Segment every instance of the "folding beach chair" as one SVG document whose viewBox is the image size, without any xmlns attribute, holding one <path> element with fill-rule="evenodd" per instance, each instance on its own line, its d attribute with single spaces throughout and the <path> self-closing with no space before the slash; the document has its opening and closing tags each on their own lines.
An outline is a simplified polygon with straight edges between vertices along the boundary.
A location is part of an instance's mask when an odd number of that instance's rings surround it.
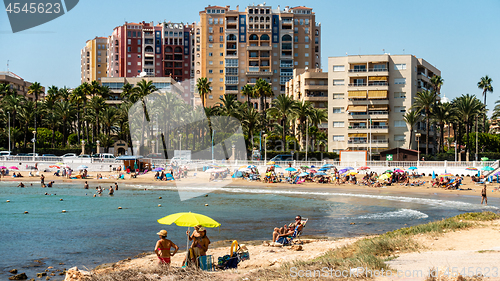
<svg viewBox="0 0 500 281">
<path fill-rule="evenodd" d="M 214 267 L 214 264 L 212 255 L 208 255 L 204 256 L 199 256 L 197 259 L 197 263 L 200 269 L 206 271 L 213 271 Z"/>
<path fill-rule="evenodd" d="M 302 244 L 302 240 L 301 242 L 300 237 L 301 236 L 304 229 L 308 221 L 308 218 L 303 218 L 303 220 L 301 222 L 302 226 L 303 226 L 301 230 L 297 232 L 296 238 L 298 241 L 298 243 Z"/>
</svg>

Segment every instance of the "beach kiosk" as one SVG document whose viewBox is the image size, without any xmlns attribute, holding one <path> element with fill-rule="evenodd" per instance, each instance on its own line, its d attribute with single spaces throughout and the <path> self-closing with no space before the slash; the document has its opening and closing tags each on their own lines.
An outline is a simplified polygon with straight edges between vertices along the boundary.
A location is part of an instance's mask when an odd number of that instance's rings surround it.
<svg viewBox="0 0 500 281">
<path fill-rule="evenodd" d="M 150 159 L 149 158 L 145 158 L 142 156 L 124 155 L 116 158 L 116 160 L 124 161 L 123 162 L 123 171 L 127 171 L 127 173 L 129 173 L 137 170 L 142 171 L 151 167 Z"/>
<path fill-rule="evenodd" d="M 419 151 L 402 148 L 394 148 L 383 151 L 380 152 L 380 160 L 383 161 L 417 161 L 418 159 L 418 152 Z"/>
</svg>

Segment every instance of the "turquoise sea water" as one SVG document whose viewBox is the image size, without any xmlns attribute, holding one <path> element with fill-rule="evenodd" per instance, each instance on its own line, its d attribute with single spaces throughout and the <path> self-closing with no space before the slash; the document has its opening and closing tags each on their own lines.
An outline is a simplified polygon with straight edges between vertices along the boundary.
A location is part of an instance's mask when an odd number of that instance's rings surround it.
<svg viewBox="0 0 500 281">
<path fill-rule="evenodd" d="M 271 238 L 272 228 L 291 222 L 297 214 L 310 219 L 303 235 L 343 237 L 381 233 L 403 227 L 424 223 L 470 211 L 492 210 L 498 212 L 499 199 L 489 198 L 489 207 L 480 206 L 480 196 L 470 196 L 427 194 L 408 194 L 404 196 L 377 189 L 360 192 L 327 188 L 299 189 L 295 187 L 274 189 L 255 187 L 228 187 L 218 189 L 207 196 L 180 202 L 177 192 L 171 189 L 151 190 L 149 186 L 121 186 L 114 196 L 109 196 L 106 191 L 101 197 L 92 197 L 94 190 L 84 190 L 81 185 L 58 184 L 53 188 L 39 188 L 37 183 L 32 187 L 16 188 L 17 183 L 1 182 L 0 190 L 0 280 L 8 279 L 8 270 L 15 268 L 32 278 L 48 266 L 54 266 L 57 270 L 74 266 L 92 268 L 101 263 L 113 262 L 145 252 L 151 252 L 157 239 L 157 232 L 162 229 L 168 230 L 168 238 L 185 250 L 186 244 L 185 227 L 159 225 L 156 220 L 172 213 L 188 211 L 205 214 L 221 223 L 222 227 L 208 230 L 208 235 L 213 242 L 223 240 L 258 240 Z M 63 280 L 60 276 L 51 280 Z M 44 195 L 45 191 L 54 195 Z"/>
</svg>

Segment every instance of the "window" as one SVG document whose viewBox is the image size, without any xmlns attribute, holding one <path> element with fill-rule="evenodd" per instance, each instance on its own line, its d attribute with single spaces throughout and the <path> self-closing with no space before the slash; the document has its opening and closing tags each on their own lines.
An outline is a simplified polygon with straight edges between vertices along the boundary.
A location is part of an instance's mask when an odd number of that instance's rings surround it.
<svg viewBox="0 0 500 281">
<path fill-rule="evenodd" d="M 128 39 L 127 42 L 129 44 L 131 44 L 131 39 Z"/>
<path fill-rule="evenodd" d="M 208 95 L 209 100 L 210 99 L 213 99 L 213 95 Z"/>
<path fill-rule="evenodd" d="M 305 55 L 304 53 L 305 57 L 309 57 L 309 53 L 305 53 Z"/>
<path fill-rule="evenodd" d="M 309 34 L 309 29 L 307 26 L 305 29 L 305 34 Z"/>
<path fill-rule="evenodd" d="M 294 19 L 294 24 L 297 25 L 298 25 L 299 21 L 298 23 L 298 19 Z"/>
<path fill-rule="evenodd" d="M 209 57 L 212 57 L 213 55 L 213 53 L 211 52 L 209 52 Z"/>
<path fill-rule="evenodd" d="M 335 114 L 339 113 L 343 113 L 344 112 L 343 107 L 333 107 L 333 113 Z"/>
<path fill-rule="evenodd" d="M 298 33 L 298 27 L 295 27 L 294 29 L 294 33 Z"/>
<path fill-rule="evenodd" d="M 209 37 L 209 42 L 213 42 L 213 37 L 211 34 Z"/>
<path fill-rule="evenodd" d="M 208 78 L 209 82 L 213 82 L 213 78 L 209 78 L 209 80 Z"/>
<path fill-rule="evenodd" d="M 344 94 L 342 93 L 334 93 L 333 95 L 333 99 L 344 99 Z"/>
<path fill-rule="evenodd" d="M 209 65 L 213 65 L 213 61 L 209 61 Z"/>
<path fill-rule="evenodd" d="M 333 71 L 336 72 L 344 72 L 345 70 L 345 66 L 343 65 L 334 65 L 333 67 Z"/>
<path fill-rule="evenodd" d="M 219 30 L 220 33 L 223 33 L 223 27 L 220 27 Z"/>
<path fill-rule="evenodd" d="M 213 27 L 209 27 L 208 30 L 209 33 L 213 33 Z"/>
<path fill-rule="evenodd" d="M 215 18 L 214 20 L 214 24 L 218 24 L 218 18 Z"/>
<path fill-rule="evenodd" d="M 220 36 L 219 41 L 222 42 L 224 41 L 224 36 Z"/>
<path fill-rule="evenodd" d="M 345 141 L 345 136 L 343 135 L 333 135 L 332 137 L 332 141 L 339 142 L 341 141 Z"/>
<path fill-rule="evenodd" d="M 131 47 L 127 47 L 127 52 L 131 52 Z"/>
<path fill-rule="evenodd" d="M 220 56 L 223 56 L 223 53 L 220 53 Z"/>
<path fill-rule="evenodd" d="M 337 122 L 333 122 L 333 127 L 336 128 L 342 128 L 344 127 L 344 123 L 343 121 L 339 121 Z"/>
<path fill-rule="evenodd" d="M 138 45 L 142 44 L 141 43 L 141 39 L 138 39 L 137 42 Z"/>
<path fill-rule="evenodd" d="M 404 92 L 395 92 L 394 94 L 394 98 L 406 98 L 406 93 Z"/>
<path fill-rule="evenodd" d="M 306 43 L 305 48 L 308 49 L 309 47 L 308 43 L 307 45 Z"/>
<path fill-rule="evenodd" d="M 131 65 L 131 62 L 126 63 L 129 65 Z"/>
<path fill-rule="evenodd" d="M 218 73 L 223 74 L 224 72 L 224 70 L 222 69 L 218 71 L 220 72 Z"/>
<path fill-rule="evenodd" d="M 305 25 L 309 25 L 309 19 L 305 19 Z"/>
<path fill-rule="evenodd" d="M 221 78 L 220 77 L 219 82 L 223 82 L 223 78 Z"/>
<path fill-rule="evenodd" d="M 300 19 L 300 25 L 303 25 L 304 24 L 304 20 L 302 19 Z"/>
<path fill-rule="evenodd" d="M 333 80 L 333 85 L 336 86 L 344 85 L 344 81 L 343 79 L 339 79 L 337 80 Z"/>
<path fill-rule="evenodd" d="M 405 141 L 405 135 L 394 135 L 394 141 Z"/>
<path fill-rule="evenodd" d="M 399 84 L 406 84 L 406 78 L 397 78 L 394 80 L 394 84 L 398 85 Z"/>
<path fill-rule="evenodd" d="M 406 68 L 406 64 L 395 64 L 394 66 L 394 70 L 405 70 Z"/>
<path fill-rule="evenodd" d="M 394 109 L 396 113 L 405 113 L 406 111 L 406 107 L 402 106 L 395 106 Z"/>
<path fill-rule="evenodd" d="M 304 40 L 305 38 L 305 43 L 308 43 L 309 41 L 309 36 L 305 36 Z"/>
<path fill-rule="evenodd" d="M 137 65 L 140 66 L 141 64 L 141 62 L 137 62 Z"/>
<path fill-rule="evenodd" d="M 294 36 L 294 42 L 298 42 L 298 36 Z"/>
<path fill-rule="evenodd" d="M 225 89 L 222 87 L 220 87 L 219 90 L 222 91 Z M 222 98 L 222 96 L 219 97 Z"/>
<path fill-rule="evenodd" d="M 213 24 L 213 18 L 209 18 L 208 21 L 209 24 Z"/>
<path fill-rule="evenodd" d="M 402 128 L 407 126 L 406 125 L 406 124 L 404 120 L 395 120 L 394 123 L 394 127 Z"/>
<path fill-rule="evenodd" d="M 214 73 L 213 72 L 213 70 L 211 69 L 207 72 L 210 74 Z"/>
</svg>

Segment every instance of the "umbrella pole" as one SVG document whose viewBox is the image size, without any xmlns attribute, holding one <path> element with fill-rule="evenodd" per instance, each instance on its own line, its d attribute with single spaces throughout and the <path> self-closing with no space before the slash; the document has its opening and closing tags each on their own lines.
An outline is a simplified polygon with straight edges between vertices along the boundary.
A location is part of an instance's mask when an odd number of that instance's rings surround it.
<svg viewBox="0 0 500 281">
<path fill-rule="evenodd" d="M 189 249 L 189 234 L 187 237 L 187 244 L 186 253 L 187 251 L 186 256 L 186 260 L 185 265 L 188 265 L 189 263 L 190 256 Z M 190 229 L 190 227 L 188 227 L 188 232 Z"/>
</svg>

